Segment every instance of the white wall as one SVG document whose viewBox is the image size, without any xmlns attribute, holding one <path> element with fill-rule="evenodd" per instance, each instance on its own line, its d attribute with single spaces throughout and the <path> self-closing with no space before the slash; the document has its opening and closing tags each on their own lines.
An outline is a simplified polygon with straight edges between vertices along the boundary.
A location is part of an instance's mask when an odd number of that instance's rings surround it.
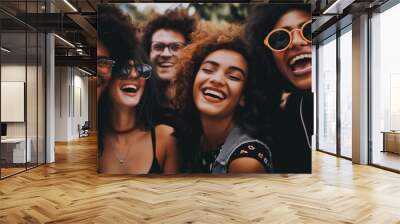
<svg viewBox="0 0 400 224">
<path fill-rule="evenodd" d="M 77 139 L 79 135 L 78 130 L 78 124 L 83 125 L 88 119 L 88 78 L 81 72 L 78 69 L 70 67 L 56 67 L 56 77 L 55 106 L 55 141 L 67 141 Z"/>
<path fill-rule="evenodd" d="M 22 122 L 7 122 L 7 137 L 12 138 L 25 138 L 25 134 L 29 140 L 30 138 L 32 161 L 35 162 L 38 157 L 39 159 L 38 163 L 44 163 L 44 123 L 45 125 L 44 116 L 44 98 L 43 79 L 42 66 L 36 66 L 14 63 L 10 63 L 8 64 L 3 64 L 1 68 L 1 81 L 18 82 L 24 82 L 26 86 L 26 104 L 22 108 L 22 113 L 26 113 L 26 120 Z M 1 108 L 2 111 L 6 110 L 10 110 L 10 108 Z M 21 94 L 24 94 L 24 90 L 22 90 Z M 40 156 L 36 156 L 38 152 Z"/>
<path fill-rule="evenodd" d="M 4 82 L 22 82 L 26 83 L 25 77 L 26 73 L 26 69 L 25 64 L 21 65 L 19 64 L 3 64 L 1 67 L 1 81 Z M 25 127 L 24 122 L 7 122 L 7 135 L 10 137 L 25 137 Z M 1 108 L 2 112 L 9 110 L 11 108 Z M 32 69 L 28 67 L 28 71 Z M 3 99 L 6 96 L 2 96 Z M 21 93 L 24 94 L 24 92 Z M 21 109 L 24 110 L 24 108 Z"/>
<path fill-rule="evenodd" d="M 36 122 L 37 118 L 36 111 L 37 104 L 36 85 L 36 81 L 29 77 L 36 76 L 36 66 L 29 66 L 25 67 L 25 65 L 15 64 L 6 64 L 1 66 L 1 81 L 11 81 L 26 82 L 25 78 L 26 74 L 26 68 L 28 73 L 28 77 L 27 98 L 27 107 L 30 107 L 27 110 L 28 130 L 28 137 L 30 137 L 29 133 L 36 132 Z M 7 137 L 25 137 L 25 122 L 7 122 Z M 1 110 L 6 110 L 9 108 L 1 108 Z M 33 127 L 32 131 L 30 131 L 29 127 Z M 33 110 L 36 113 L 32 113 Z M 33 121 L 35 124 L 31 124 Z M 38 105 L 39 107 L 43 105 Z"/>
<path fill-rule="evenodd" d="M 18 81 L 25 82 L 25 73 L 26 75 L 25 68 L 25 63 L 24 65 L 16 64 L 1 65 L 1 80 L 4 81 Z M 25 123 L 23 122 L 14 122 L 10 123 L 7 123 L 7 137 L 25 137 Z M 5 110 L 8 108 L 1 108 L 1 110 Z"/>
<path fill-rule="evenodd" d="M 68 116 L 69 118 L 68 109 L 69 105 L 68 102 L 69 98 L 68 94 L 69 82 L 69 78 L 68 74 L 69 69 L 66 67 L 56 67 L 55 70 L 55 141 L 68 141 Z"/>
</svg>

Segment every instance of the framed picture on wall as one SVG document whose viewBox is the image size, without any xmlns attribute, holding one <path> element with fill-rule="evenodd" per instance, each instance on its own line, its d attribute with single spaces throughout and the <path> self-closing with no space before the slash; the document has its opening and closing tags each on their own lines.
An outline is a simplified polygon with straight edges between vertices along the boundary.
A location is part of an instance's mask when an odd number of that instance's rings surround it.
<svg viewBox="0 0 400 224">
<path fill-rule="evenodd" d="M 3 108 L 1 111 L 1 122 L 24 122 L 24 115 L 25 109 L 24 105 L 25 101 L 25 82 L 19 82 L 15 81 L 11 82 L 7 81 L 1 81 L 1 108 Z"/>
<path fill-rule="evenodd" d="M 97 74 L 98 124 L 98 172 L 102 174 L 149 174 L 206 173 L 220 174 L 233 173 L 311 173 L 311 137 L 313 133 L 313 96 L 311 90 L 311 7 L 307 4 L 191 3 L 126 3 L 122 4 L 98 4 Z"/>
</svg>

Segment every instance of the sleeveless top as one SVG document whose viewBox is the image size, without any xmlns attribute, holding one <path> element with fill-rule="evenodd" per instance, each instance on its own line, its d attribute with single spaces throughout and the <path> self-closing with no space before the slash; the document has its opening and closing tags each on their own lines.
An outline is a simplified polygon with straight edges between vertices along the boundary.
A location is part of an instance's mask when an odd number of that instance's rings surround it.
<svg viewBox="0 0 400 224">
<path fill-rule="evenodd" d="M 251 137 L 242 131 L 240 127 L 235 126 L 228 135 L 224 143 L 219 146 L 215 149 L 200 152 L 198 157 L 195 158 L 193 172 L 206 173 L 229 173 L 229 169 L 230 163 L 237 159 L 245 157 L 254 159 L 258 161 L 263 167 L 266 173 L 272 173 L 272 158 L 270 149 L 268 145 L 261 141 L 257 139 Z"/>
<path fill-rule="evenodd" d="M 162 169 L 159 164 L 157 160 L 156 153 L 156 140 L 155 129 L 153 126 L 151 129 L 151 137 L 152 145 L 153 155 L 153 159 L 151 167 L 148 173 L 162 174 L 161 173 L 163 172 Z"/>
<path fill-rule="evenodd" d="M 248 158 L 252 158 L 260 162 L 266 172 L 271 172 L 270 161 L 271 159 L 267 149 L 264 144 L 256 141 L 247 141 L 237 147 L 231 155 L 227 164 L 227 167 L 229 167 L 230 163 L 239 158 L 247 157 Z M 213 168 L 216 160 L 218 156 L 221 152 L 223 145 L 219 145 L 215 150 L 204 151 L 199 154 L 201 154 L 199 160 L 202 160 L 197 162 L 197 171 L 201 173 L 212 173 Z M 229 169 L 227 168 L 226 172 L 229 172 Z"/>
<path fill-rule="evenodd" d="M 213 174 L 222 173 L 229 173 L 229 164 L 235 159 L 243 157 L 248 157 L 253 158 L 257 160 L 262 164 L 264 168 L 266 173 L 273 172 L 272 161 L 272 157 L 270 149 L 265 143 L 257 139 L 251 137 L 245 133 L 238 127 L 234 127 L 228 136 L 224 143 L 220 148 L 218 155 L 216 156 L 215 161 L 210 170 Z"/>
</svg>

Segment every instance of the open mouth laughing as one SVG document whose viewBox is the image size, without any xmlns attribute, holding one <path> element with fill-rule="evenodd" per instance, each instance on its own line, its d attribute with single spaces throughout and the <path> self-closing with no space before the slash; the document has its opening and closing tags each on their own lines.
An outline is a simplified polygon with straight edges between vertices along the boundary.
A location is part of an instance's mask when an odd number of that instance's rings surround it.
<svg viewBox="0 0 400 224">
<path fill-rule="evenodd" d="M 311 73 L 312 66 L 311 65 L 312 57 L 311 53 L 304 53 L 296 55 L 289 60 L 289 66 L 295 76 L 301 76 L 306 75 Z"/>
<path fill-rule="evenodd" d="M 130 95 L 135 94 L 138 90 L 139 89 L 137 85 L 135 84 L 125 84 L 121 86 L 120 89 L 122 92 L 128 95 Z"/>
<path fill-rule="evenodd" d="M 203 88 L 201 89 L 203 90 L 201 90 L 205 99 L 208 101 L 213 102 L 220 102 L 226 99 L 227 97 L 225 92 L 217 88 L 207 87 Z"/>
</svg>

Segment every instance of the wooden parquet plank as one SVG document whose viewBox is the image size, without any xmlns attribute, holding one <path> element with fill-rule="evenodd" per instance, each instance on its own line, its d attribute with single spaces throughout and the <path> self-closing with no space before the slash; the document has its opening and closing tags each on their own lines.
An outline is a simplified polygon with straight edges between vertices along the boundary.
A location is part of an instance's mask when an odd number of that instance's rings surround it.
<svg viewBox="0 0 400 224">
<path fill-rule="evenodd" d="M 171 176 L 117 176 L 97 175 L 96 170 L 96 138 L 90 137 L 67 143 L 59 143 L 56 147 L 56 163 L 42 166 L 0 181 L 0 223 L 173 223 L 383 223 L 400 223 L 400 175 L 368 166 L 356 165 L 348 161 L 318 152 L 313 152 L 313 175 L 269 175 L 189 176 L 185 175 Z"/>
</svg>

